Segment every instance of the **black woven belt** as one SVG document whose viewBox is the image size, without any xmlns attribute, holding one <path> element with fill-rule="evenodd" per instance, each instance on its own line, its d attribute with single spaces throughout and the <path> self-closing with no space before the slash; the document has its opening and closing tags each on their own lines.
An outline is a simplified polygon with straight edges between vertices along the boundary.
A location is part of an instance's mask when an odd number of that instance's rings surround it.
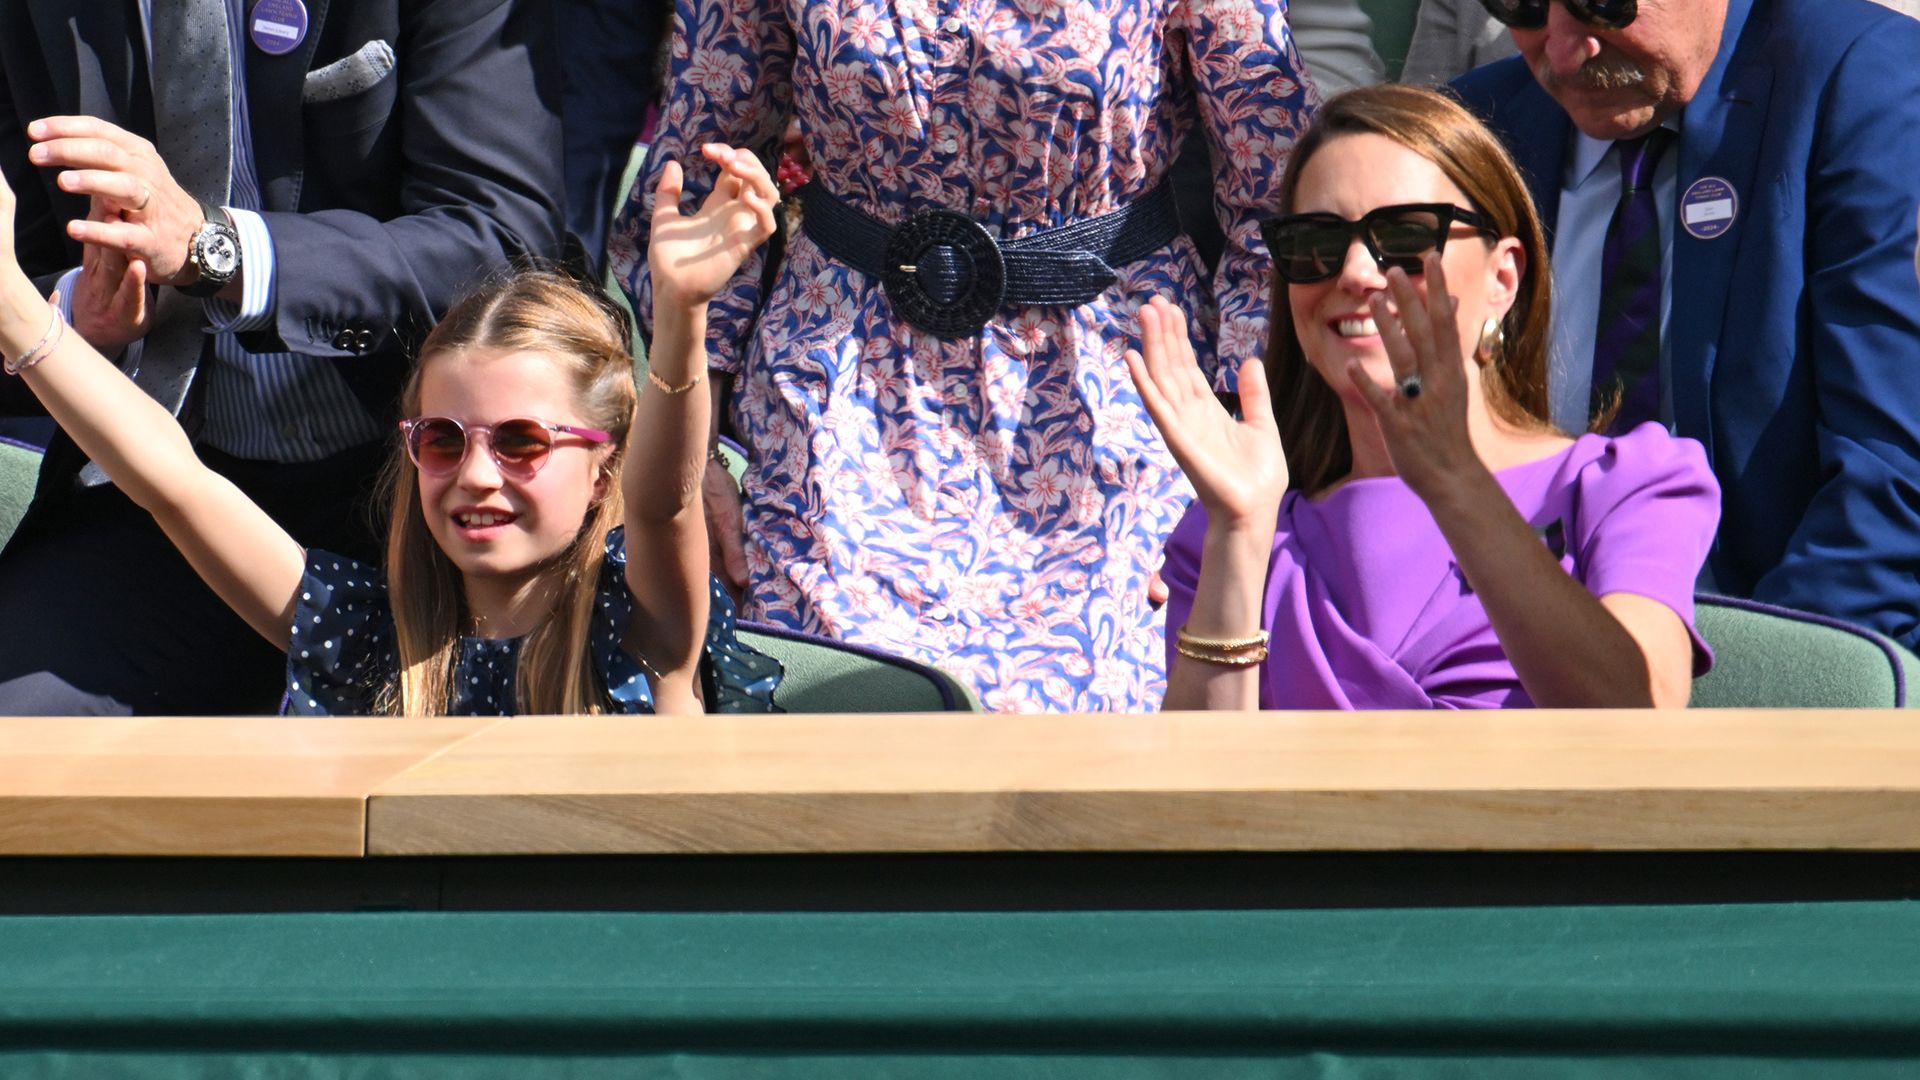
<svg viewBox="0 0 1920 1080">
<path fill-rule="evenodd" d="M 1092 300 L 1117 280 L 1115 269 L 1163 248 L 1181 233 L 1174 202 L 1165 182 L 1123 209 L 1003 243 L 977 222 L 957 212 L 937 209 L 919 212 L 891 227 L 813 182 L 802 188 L 803 230 L 826 254 L 880 281 L 898 315 L 917 328 L 945 339 L 975 337 L 997 310 L 1008 305 L 1082 305 Z"/>
</svg>

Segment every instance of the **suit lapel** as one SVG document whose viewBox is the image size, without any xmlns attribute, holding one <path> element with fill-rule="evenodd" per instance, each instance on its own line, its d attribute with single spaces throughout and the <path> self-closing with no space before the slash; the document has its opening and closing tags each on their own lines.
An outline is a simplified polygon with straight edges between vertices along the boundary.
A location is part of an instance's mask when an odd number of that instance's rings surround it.
<svg viewBox="0 0 1920 1080">
<path fill-rule="evenodd" d="M 317 48 L 329 4 L 327 0 L 308 0 L 309 31 L 299 47 L 277 58 L 250 46 L 246 54 L 246 82 L 254 158 L 265 210 L 297 211 L 304 165 L 303 106 L 304 81 Z M 251 7 L 250 0 L 243 0 L 243 6 Z"/>
<path fill-rule="evenodd" d="M 1677 429 L 1712 447 L 1709 392 L 1726 321 L 1726 310 L 1740 246 L 1755 199 L 1754 178 L 1768 110 L 1772 73 L 1758 49 L 1770 29 L 1765 11 L 1753 12 L 1754 0 L 1732 0 L 1719 55 L 1697 94 L 1684 111 L 1673 223 L 1673 272 L 1668 333 L 1672 403 Z M 1734 189 L 1738 202 L 1732 228 L 1710 239 L 1697 239 L 1684 228 L 1685 192 L 1704 177 L 1717 177 Z"/>
<path fill-rule="evenodd" d="M 1563 109 L 1528 74 L 1512 105 L 1502 110 L 1501 122 L 1503 139 L 1515 158 L 1542 218 L 1550 251 L 1557 222 L 1558 203 L 1572 124 Z"/>
<path fill-rule="evenodd" d="M 40 40 L 41 50 L 60 105 L 72 113 L 95 116 L 122 126 L 132 126 L 135 99 L 146 99 L 143 34 L 129 32 L 128 21 L 139 22 L 132 1 L 93 0 L 77 4 L 60 0 L 29 0 L 28 7 Z"/>
</svg>

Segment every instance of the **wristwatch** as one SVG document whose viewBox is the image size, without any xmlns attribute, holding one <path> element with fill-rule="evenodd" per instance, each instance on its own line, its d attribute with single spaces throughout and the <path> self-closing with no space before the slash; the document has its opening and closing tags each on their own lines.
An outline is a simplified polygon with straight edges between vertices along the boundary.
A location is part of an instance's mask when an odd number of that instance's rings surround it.
<svg viewBox="0 0 1920 1080">
<path fill-rule="evenodd" d="M 198 273 L 198 280 L 191 284 L 179 287 L 183 294 L 196 298 L 208 298 L 218 293 L 240 273 L 242 258 L 239 236 L 223 208 L 203 207 L 204 222 L 190 240 L 187 261 Z"/>
</svg>

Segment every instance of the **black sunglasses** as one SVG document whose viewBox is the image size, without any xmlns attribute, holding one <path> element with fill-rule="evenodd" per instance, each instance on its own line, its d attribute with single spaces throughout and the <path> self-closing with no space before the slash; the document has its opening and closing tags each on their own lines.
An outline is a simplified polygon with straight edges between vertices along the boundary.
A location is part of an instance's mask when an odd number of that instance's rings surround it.
<svg viewBox="0 0 1920 1080">
<path fill-rule="evenodd" d="M 1276 274 L 1292 284 L 1308 284 L 1330 279 L 1340 272 L 1354 238 L 1358 236 L 1381 270 L 1397 267 L 1411 275 L 1422 273 L 1424 257 L 1431 252 L 1442 252 L 1454 223 L 1466 225 L 1492 239 L 1497 237 L 1488 217 L 1450 204 L 1395 204 L 1376 208 L 1354 222 L 1327 212 L 1296 214 L 1262 222 L 1261 233 L 1271 255 Z"/>
<path fill-rule="evenodd" d="M 1637 16 L 1637 0 L 1560 0 L 1572 15 L 1583 22 L 1606 30 L 1620 30 L 1631 24 Z M 1538 29 L 1546 24 L 1549 0 L 1480 0 L 1491 16 L 1506 26 L 1521 29 Z"/>
</svg>

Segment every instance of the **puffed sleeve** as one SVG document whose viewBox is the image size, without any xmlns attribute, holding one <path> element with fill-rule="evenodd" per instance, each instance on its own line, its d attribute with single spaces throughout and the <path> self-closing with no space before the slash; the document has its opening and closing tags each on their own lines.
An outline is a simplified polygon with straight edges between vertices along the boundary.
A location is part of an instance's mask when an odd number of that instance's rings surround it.
<svg viewBox="0 0 1920 1080">
<path fill-rule="evenodd" d="M 377 692 L 397 671 L 392 618 L 384 576 L 377 569 L 343 556 L 317 550 L 308 552 L 306 571 L 296 600 L 288 650 L 286 712 L 291 715 L 362 715 L 372 713 Z"/>
<path fill-rule="evenodd" d="M 701 672 L 704 695 L 710 712 L 780 712 L 773 695 L 785 671 L 778 661 L 739 641 L 734 604 L 716 577 L 710 580 L 709 616 Z M 633 611 L 633 598 L 626 584 L 624 527 L 609 532 L 597 599 L 592 642 L 593 654 L 617 711 L 624 713 L 652 713 L 655 708 L 644 667 L 621 645 Z"/>
<path fill-rule="evenodd" d="M 1264 354 L 1271 262 L 1259 232 L 1259 221 L 1276 213 L 1281 178 L 1294 141 L 1304 132 L 1320 102 L 1296 50 L 1285 18 L 1286 5 L 1265 0 L 1186 0 L 1175 7 L 1175 24 L 1185 31 L 1203 134 L 1208 141 L 1214 163 L 1216 214 L 1225 235 L 1224 251 L 1212 281 L 1219 321 L 1217 384 L 1229 390 L 1239 361 Z"/>
<path fill-rule="evenodd" d="M 758 0 L 678 0 L 673 25 L 670 92 L 661 115 L 657 136 L 609 235 L 610 267 L 630 301 L 645 335 L 651 340 L 652 292 L 646 259 L 654 189 L 664 163 L 678 159 L 686 170 L 683 206 L 691 210 L 710 190 L 717 170 L 698 153 L 705 142 L 749 148 L 771 162 L 792 111 L 791 72 L 796 43 L 782 4 Z M 708 306 L 707 352 L 712 369 L 737 373 L 760 304 L 765 245 L 743 261 L 730 283 Z"/>
<path fill-rule="evenodd" d="M 1720 489 L 1699 442 L 1673 436 L 1657 423 L 1647 423 L 1609 442 L 1605 450 L 1582 466 L 1575 482 L 1574 508 L 1566 523 L 1574 573 L 1595 596 L 1626 592 L 1660 602 L 1681 617 L 1695 641 L 1695 676 L 1711 668 L 1711 654 L 1694 628 L 1694 585 L 1711 547 L 1720 516 Z"/>
</svg>

